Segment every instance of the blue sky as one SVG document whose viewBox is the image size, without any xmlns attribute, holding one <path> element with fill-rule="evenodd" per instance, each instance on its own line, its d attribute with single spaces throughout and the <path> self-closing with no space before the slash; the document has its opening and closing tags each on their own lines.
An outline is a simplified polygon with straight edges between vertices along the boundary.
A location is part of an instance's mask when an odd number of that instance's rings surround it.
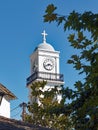
<svg viewBox="0 0 98 130">
<path fill-rule="evenodd" d="M 54 23 L 51 24 L 43 22 L 43 16 L 47 5 L 53 3 L 58 7 L 58 8 L 57 12 L 60 14 L 67 15 L 74 10 L 79 12 L 81 13 L 85 11 L 91 11 L 94 13 L 98 13 L 98 1 L 94 0 L 84 1 L 86 0 L 62 0 L 64 1 L 58 0 L 0 0 L 0 82 L 4 85 L 15 94 L 18 98 L 17 100 L 13 101 L 11 101 L 11 109 L 15 108 L 17 106 L 21 103 L 24 102 L 28 102 L 28 90 L 26 87 L 26 78 L 31 75 L 30 74 L 30 61 L 29 57 L 31 53 L 32 53 L 36 46 L 42 42 L 42 38 L 41 33 L 43 32 L 44 28 L 48 34 L 47 38 L 47 42 L 51 44 L 55 49 L 55 50 L 60 51 L 60 67 L 61 71 L 64 75 L 65 84 L 65 88 L 67 86 L 73 87 L 74 81 L 78 79 L 77 71 L 73 70 L 72 66 L 66 64 L 67 61 L 70 56 L 75 53 L 75 50 L 74 50 L 70 47 L 67 39 L 68 33 L 63 31 L 63 27 L 61 26 L 59 27 Z M 19 119 L 19 117 L 21 110 L 19 107 L 18 109 L 17 109 L 11 113 L 11 117 Z M 18 116 L 13 116 L 16 115 Z"/>
</svg>

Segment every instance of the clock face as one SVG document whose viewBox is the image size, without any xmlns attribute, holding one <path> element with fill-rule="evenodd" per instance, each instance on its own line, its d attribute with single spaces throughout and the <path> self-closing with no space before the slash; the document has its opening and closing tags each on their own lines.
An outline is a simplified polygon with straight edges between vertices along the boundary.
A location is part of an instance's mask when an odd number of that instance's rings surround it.
<svg viewBox="0 0 98 130">
<path fill-rule="evenodd" d="M 43 65 L 45 69 L 51 71 L 53 69 L 54 65 L 53 60 L 51 59 L 46 59 L 43 63 Z"/>
</svg>

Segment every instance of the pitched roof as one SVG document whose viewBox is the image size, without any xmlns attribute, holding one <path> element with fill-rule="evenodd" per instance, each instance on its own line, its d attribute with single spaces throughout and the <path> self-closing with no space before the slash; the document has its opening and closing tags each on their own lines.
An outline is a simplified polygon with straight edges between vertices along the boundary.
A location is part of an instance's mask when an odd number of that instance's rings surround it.
<svg viewBox="0 0 98 130">
<path fill-rule="evenodd" d="M 0 130 L 51 130 L 53 129 L 46 128 L 39 126 L 35 126 L 31 124 L 23 122 L 24 121 L 20 121 L 13 119 L 11 119 L 0 116 Z"/>
<path fill-rule="evenodd" d="M 17 97 L 9 90 L 3 85 L 0 83 L 0 92 L 2 92 L 7 96 L 11 99 L 10 100 L 16 99 Z"/>
</svg>

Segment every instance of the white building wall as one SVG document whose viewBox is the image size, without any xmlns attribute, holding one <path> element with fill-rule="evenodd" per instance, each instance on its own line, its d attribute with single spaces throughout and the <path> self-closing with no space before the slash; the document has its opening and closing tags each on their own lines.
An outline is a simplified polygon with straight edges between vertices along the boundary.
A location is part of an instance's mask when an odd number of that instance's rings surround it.
<svg viewBox="0 0 98 130">
<path fill-rule="evenodd" d="M 38 71 L 46 72 L 50 73 L 54 73 L 59 74 L 59 52 L 57 51 L 53 52 L 49 51 L 39 50 L 38 55 Z M 46 59 L 52 59 L 54 63 L 54 68 L 50 71 L 49 71 L 45 69 L 44 70 L 43 63 L 45 60 Z"/>
<path fill-rule="evenodd" d="M 34 68 L 33 70 L 34 66 L 36 66 L 36 70 L 39 72 L 45 72 L 59 74 L 60 73 L 59 70 L 59 51 L 54 51 L 56 52 L 41 50 L 37 50 L 30 56 L 31 66 L 31 74 L 35 73 L 34 72 Z M 43 61 L 44 63 L 45 59 L 49 59 L 48 58 L 53 60 L 54 62 L 54 68 L 50 71 L 46 70 L 43 66 Z"/>
<path fill-rule="evenodd" d="M 5 117 L 10 118 L 10 102 L 3 97 L 0 107 L 0 116 L 4 116 Z"/>
<path fill-rule="evenodd" d="M 30 65 L 31 69 L 31 76 L 34 72 L 34 68 L 35 66 L 37 70 L 38 68 L 38 61 L 37 56 L 38 58 L 38 52 L 36 51 L 30 56 L 30 60 L 31 64 L 30 63 L 31 67 Z"/>
</svg>

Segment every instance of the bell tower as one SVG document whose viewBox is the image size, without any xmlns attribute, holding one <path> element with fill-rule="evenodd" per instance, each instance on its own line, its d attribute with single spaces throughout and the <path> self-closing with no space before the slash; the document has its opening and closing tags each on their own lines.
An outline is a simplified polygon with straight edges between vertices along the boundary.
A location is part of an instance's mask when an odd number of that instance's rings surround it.
<svg viewBox="0 0 98 130">
<path fill-rule="evenodd" d="M 31 55 L 30 57 L 31 67 L 31 74 L 27 79 L 27 86 L 29 90 L 29 96 L 30 98 L 31 89 L 30 91 L 30 86 L 31 86 L 33 82 L 42 81 L 44 80 L 48 82 L 47 83 L 46 88 L 49 88 L 55 86 L 59 86 L 64 84 L 63 74 L 60 74 L 59 65 L 59 56 L 60 52 L 59 51 L 55 51 L 55 50 L 50 44 L 46 42 L 46 36 L 48 35 L 45 31 L 45 29 L 42 34 L 43 38 L 43 42 L 36 47 L 34 51 Z"/>
</svg>

